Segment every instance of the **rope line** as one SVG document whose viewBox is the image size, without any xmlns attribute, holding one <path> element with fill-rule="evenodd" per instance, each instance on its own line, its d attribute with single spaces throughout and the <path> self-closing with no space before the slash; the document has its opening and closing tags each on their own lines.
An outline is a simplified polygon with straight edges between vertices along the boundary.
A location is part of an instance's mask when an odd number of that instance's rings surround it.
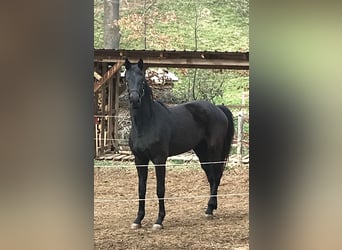
<svg viewBox="0 0 342 250">
<path fill-rule="evenodd" d="M 121 115 L 93 115 L 94 118 L 114 118 L 125 119 L 129 119 L 130 117 L 131 116 Z M 239 116 L 240 115 L 236 113 L 234 116 L 234 120 L 235 118 L 235 116 Z M 249 118 L 245 117 L 243 117 L 247 119 Z"/>
<path fill-rule="evenodd" d="M 169 197 L 165 197 L 161 199 L 157 198 L 152 198 L 138 199 L 134 198 L 130 199 L 94 199 L 95 204 L 96 203 L 109 202 L 130 202 L 145 201 L 149 201 L 168 200 L 178 200 L 195 199 L 199 199 L 215 197 L 217 198 L 219 197 L 223 197 L 240 196 L 249 195 L 249 193 L 232 193 L 232 194 L 204 195 L 193 196 L 189 196 Z"/>
<path fill-rule="evenodd" d="M 122 119 L 123 118 L 128 119 L 131 117 L 128 115 L 93 115 L 94 118 L 118 118 Z M 240 114 L 239 112 L 235 112 L 235 114 L 233 111 L 234 117 L 235 120 L 235 116 L 239 116 Z M 244 115 L 248 115 L 248 113 L 246 114 L 245 112 Z M 245 118 L 247 118 L 246 116 Z"/>
<path fill-rule="evenodd" d="M 94 118 L 122 118 L 129 119 L 130 117 L 131 116 L 116 115 L 94 115 Z"/>
<path fill-rule="evenodd" d="M 127 142 L 130 140 L 126 139 L 120 139 L 106 138 L 93 138 L 93 140 L 97 140 L 102 141 L 104 140 L 109 141 L 127 141 Z M 242 142 L 249 142 L 249 140 L 242 140 Z M 236 140 L 232 140 L 236 142 L 238 140 L 234 139 Z"/>
<path fill-rule="evenodd" d="M 95 168 L 102 167 L 121 167 L 119 166 L 128 167 L 128 166 L 135 167 L 147 167 L 150 165 L 148 164 L 140 164 L 136 165 L 130 164 L 125 165 L 122 164 L 118 165 L 106 165 L 100 166 L 102 165 L 94 166 Z M 164 166 L 180 166 L 187 165 L 187 163 L 168 163 L 164 164 L 151 164 L 151 166 L 159 167 Z M 229 161 L 213 161 L 211 162 L 205 162 L 201 163 L 202 165 L 217 164 L 225 164 Z M 195 160 L 192 161 L 197 161 L 199 164 L 198 160 L 193 159 Z"/>
<path fill-rule="evenodd" d="M 103 138 L 93 138 L 93 140 L 104 141 L 124 141 L 128 142 L 130 140 L 126 139 L 117 139 Z"/>
<path fill-rule="evenodd" d="M 122 115 L 95 115 L 92 117 L 97 118 L 110 118 L 125 119 L 129 120 L 131 118 L 130 116 Z M 232 119 L 236 120 L 238 116 L 242 116 L 238 114 L 233 114 L 234 116 L 234 118 Z M 246 114 L 244 116 L 244 121 L 248 122 L 249 118 L 248 116 L 245 116 Z"/>
</svg>

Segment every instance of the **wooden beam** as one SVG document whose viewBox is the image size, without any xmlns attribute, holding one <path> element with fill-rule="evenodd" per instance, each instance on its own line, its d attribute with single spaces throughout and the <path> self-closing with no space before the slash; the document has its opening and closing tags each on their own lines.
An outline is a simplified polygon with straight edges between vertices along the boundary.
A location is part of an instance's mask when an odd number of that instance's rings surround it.
<svg viewBox="0 0 342 250">
<path fill-rule="evenodd" d="M 249 62 L 243 61 L 234 60 L 218 59 L 214 59 L 206 60 L 193 58 L 191 59 L 155 59 L 145 58 L 144 63 L 149 67 L 156 67 L 179 68 L 195 68 L 220 69 L 224 69 L 249 70 Z M 139 60 L 139 58 L 130 58 L 131 62 L 135 62 Z M 111 59 L 103 59 L 102 62 L 111 62 Z M 116 62 L 124 63 L 124 59 L 120 59 Z"/>
<path fill-rule="evenodd" d="M 94 62 L 124 62 L 125 58 L 127 58 L 133 62 L 135 62 L 142 58 L 148 67 L 157 67 L 184 68 L 197 68 L 220 69 L 226 69 L 249 70 L 249 52 L 228 52 L 206 51 L 167 51 L 145 50 L 113 50 L 95 49 L 94 54 Z"/>
<path fill-rule="evenodd" d="M 111 79 L 116 72 L 121 69 L 121 68 L 124 63 L 124 61 L 120 62 L 118 62 L 107 71 L 104 75 L 100 81 L 94 83 L 94 93 L 95 93 L 110 79 Z"/>
</svg>

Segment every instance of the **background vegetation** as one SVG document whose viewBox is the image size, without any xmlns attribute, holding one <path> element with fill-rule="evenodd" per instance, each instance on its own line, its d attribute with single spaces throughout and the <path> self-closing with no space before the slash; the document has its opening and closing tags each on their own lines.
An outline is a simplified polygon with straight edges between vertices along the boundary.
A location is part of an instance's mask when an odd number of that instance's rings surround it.
<svg viewBox="0 0 342 250">
<path fill-rule="evenodd" d="M 242 51 L 249 51 L 249 0 L 175 0 L 171 1 L 161 0 L 121 0 L 120 5 L 120 18 L 119 22 L 120 30 L 120 49 L 155 49 L 178 50 Z M 216 103 L 232 104 L 237 105 L 242 104 L 241 94 L 248 91 L 249 71 L 219 70 L 178 69 L 173 70 L 180 80 L 174 86 L 171 99 L 178 103 L 190 100 L 201 99 L 206 99 Z M 94 0 L 94 48 L 103 48 L 103 0 Z M 248 104 L 248 97 L 244 103 Z"/>
</svg>

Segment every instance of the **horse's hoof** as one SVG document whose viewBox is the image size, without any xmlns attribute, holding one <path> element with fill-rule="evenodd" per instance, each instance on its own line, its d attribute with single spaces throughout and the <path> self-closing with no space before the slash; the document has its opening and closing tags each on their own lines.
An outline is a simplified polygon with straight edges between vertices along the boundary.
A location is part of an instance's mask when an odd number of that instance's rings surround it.
<svg viewBox="0 0 342 250">
<path fill-rule="evenodd" d="M 213 214 L 205 214 L 205 217 L 209 220 L 213 219 Z"/>
<path fill-rule="evenodd" d="M 141 228 L 141 224 L 134 223 L 131 225 L 131 229 L 135 229 L 134 230 Z"/>
<path fill-rule="evenodd" d="M 152 231 L 158 231 L 164 228 L 163 227 L 163 226 L 159 224 L 154 224 L 152 227 Z"/>
</svg>

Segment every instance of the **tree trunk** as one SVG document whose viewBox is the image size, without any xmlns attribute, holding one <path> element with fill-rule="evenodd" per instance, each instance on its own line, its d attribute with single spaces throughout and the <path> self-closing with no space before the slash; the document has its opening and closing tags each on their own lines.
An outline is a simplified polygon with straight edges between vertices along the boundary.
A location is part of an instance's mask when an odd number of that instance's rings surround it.
<svg viewBox="0 0 342 250">
<path fill-rule="evenodd" d="M 104 48 L 107 49 L 119 49 L 119 45 L 120 37 L 118 21 L 119 19 L 119 0 L 104 0 Z"/>
<path fill-rule="evenodd" d="M 193 27 L 194 29 L 194 33 L 195 51 L 199 50 L 198 49 L 198 29 L 199 25 L 198 21 L 199 15 L 199 11 L 196 0 L 194 3 L 195 13 L 195 22 Z M 195 100 L 196 100 L 195 90 L 196 86 L 197 76 L 197 68 L 195 68 L 194 71 L 192 87 L 192 99 Z"/>
<path fill-rule="evenodd" d="M 196 100 L 197 99 L 196 96 L 195 91 L 196 85 L 195 87 L 197 80 L 197 70 L 199 69 L 195 68 L 194 71 L 193 79 L 192 92 L 192 100 Z"/>
</svg>

